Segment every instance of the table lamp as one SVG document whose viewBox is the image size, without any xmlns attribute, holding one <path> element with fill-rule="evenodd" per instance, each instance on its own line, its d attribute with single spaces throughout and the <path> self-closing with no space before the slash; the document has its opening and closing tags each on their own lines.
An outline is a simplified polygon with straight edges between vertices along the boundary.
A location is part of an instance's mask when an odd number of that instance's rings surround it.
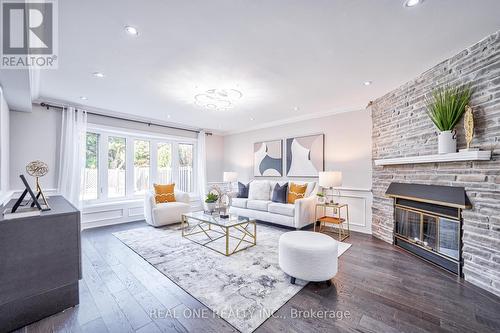
<svg viewBox="0 0 500 333">
<path fill-rule="evenodd" d="M 338 171 L 326 171 L 324 172 L 319 172 L 319 185 L 323 188 L 327 188 L 331 190 L 332 192 L 330 203 L 331 204 L 336 204 L 333 200 L 333 192 L 335 187 L 338 187 L 342 185 L 342 172 Z M 340 192 L 337 188 L 338 195 L 340 198 Z"/>
<path fill-rule="evenodd" d="M 223 182 L 226 183 L 233 183 L 237 181 L 238 175 L 236 172 L 224 172 L 223 175 Z"/>
</svg>

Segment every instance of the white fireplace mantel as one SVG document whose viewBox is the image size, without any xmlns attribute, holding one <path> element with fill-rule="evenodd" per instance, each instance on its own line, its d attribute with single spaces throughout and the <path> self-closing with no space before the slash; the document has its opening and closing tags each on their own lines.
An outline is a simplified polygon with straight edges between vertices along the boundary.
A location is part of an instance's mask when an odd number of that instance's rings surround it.
<svg viewBox="0 0 500 333">
<path fill-rule="evenodd" d="M 376 166 L 394 165 L 411 164 L 435 163 L 444 162 L 448 162 L 471 161 L 485 161 L 491 159 L 491 151 L 461 151 L 461 152 L 445 154 L 440 154 L 421 156 L 415 156 L 394 158 L 382 159 L 378 159 L 374 161 Z"/>
</svg>

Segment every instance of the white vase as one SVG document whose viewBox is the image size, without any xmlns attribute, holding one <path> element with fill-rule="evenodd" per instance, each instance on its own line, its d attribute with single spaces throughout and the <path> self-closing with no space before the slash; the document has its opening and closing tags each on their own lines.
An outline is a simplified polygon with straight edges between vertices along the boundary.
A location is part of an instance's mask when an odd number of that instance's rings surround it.
<svg viewBox="0 0 500 333">
<path fill-rule="evenodd" d="M 205 203 L 206 210 L 209 212 L 214 212 L 216 208 L 217 204 L 215 203 Z"/>
<path fill-rule="evenodd" d="M 455 131 L 443 131 L 439 133 L 438 134 L 438 154 L 456 153 L 457 149 L 457 144 L 456 135 Z"/>
</svg>

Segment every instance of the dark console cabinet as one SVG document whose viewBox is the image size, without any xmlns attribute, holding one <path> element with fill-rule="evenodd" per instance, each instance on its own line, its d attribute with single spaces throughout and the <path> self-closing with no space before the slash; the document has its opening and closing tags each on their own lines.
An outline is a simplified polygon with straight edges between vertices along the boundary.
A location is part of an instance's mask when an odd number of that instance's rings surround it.
<svg viewBox="0 0 500 333">
<path fill-rule="evenodd" d="M 21 327 L 76 305 L 79 303 L 79 293 L 78 282 L 81 277 L 81 255 L 80 212 L 61 196 L 54 196 L 48 199 L 51 211 L 42 212 L 40 216 L 6 220 L 0 215 L 0 332 L 7 332 Z M 12 200 L 6 207 L 14 205 Z"/>
</svg>

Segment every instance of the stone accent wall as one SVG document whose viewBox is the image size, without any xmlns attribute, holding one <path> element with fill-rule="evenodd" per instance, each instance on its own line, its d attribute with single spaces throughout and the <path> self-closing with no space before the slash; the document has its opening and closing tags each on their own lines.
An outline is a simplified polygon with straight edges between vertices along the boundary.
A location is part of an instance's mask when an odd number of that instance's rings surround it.
<svg viewBox="0 0 500 333">
<path fill-rule="evenodd" d="M 390 182 L 430 184 L 454 186 L 464 186 L 473 205 L 473 209 L 463 211 L 463 251 L 465 279 L 493 293 L 500 295 L 500 30 L 491 35 L 398 88 L 375 101 L 372 106 L 373 126 L 373 159 L 389 158 L 420 155 L 437 154 L 437 141 L 436 128 L 427 116 L 425 99 L 433 88 L 447 84 L 471 83 L 474 91 L 471 102 L 474 112 L 476 132 L 472 145 L 483 150 L 492 150 L 492 161 L 474 162 L 461 162 L 388 166 L 382 167 L 373 165 L 373 216 L 372 229 L 375 236 L 392 244 L 393 230 L 393 199 L 386 198 L 384 194 Z M 458 148 L 465 148 L 463 121 L 458 126 Z"/>
</svg>

